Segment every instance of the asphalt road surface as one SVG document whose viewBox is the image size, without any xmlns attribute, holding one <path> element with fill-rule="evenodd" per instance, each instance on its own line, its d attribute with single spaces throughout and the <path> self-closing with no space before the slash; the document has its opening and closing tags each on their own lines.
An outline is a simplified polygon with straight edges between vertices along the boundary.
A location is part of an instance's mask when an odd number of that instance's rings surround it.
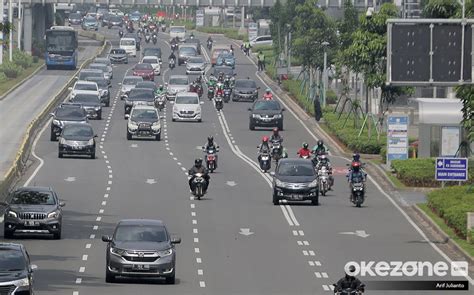
<svg viewBox="0 0 474 295">
<path fill-rule="evenodd" d="M 223 114 L 218 116 L 212 103 L 203 95 L 203 123 L 171 122 L 171 103 L 164 112 L 162 141 L 126 139 L 126 122 L 123 118 L 123 102 L 117 98 L 118 83 L 139 58 L 132 58 L 130 64 L 115 66 L 112 92 L 113 104 L 104 110 L 103 120 L 92 122 L 98 137 L 98 159 L 69 158 L 57 159 L 57 142 L 49 142 L 49 124 L 36 142 L 35 155 L 40 159 L 24 178 L 25 184 L 53 186 L 66 203 L 63 223 L 63 239 L 58 241 L 43 237 L 16 238 L 12 241 L 25 244 L 33 262 L 39 266 L 36 276 L 37 295 L 65 294 L 87 295 L 126 294 L 220 294 L 235 295 L 332 294 L 330 286 L 342 276 L 345 263 L 349 261 L 444 261 L 443 256 L 427 243 L 416 229 L 376 185 L 368 182 L 366 203 L 361 209 L 350 205 L 348 186 L 344 175 L 345 159 L 331 158 L 336 173 L 334 189 L 320 199 L 320 206 L 312 206 L 306 203 L 272 205 L 271 179 L 256 168 L 257 147 L 263 135 L 270 135 L 270 130 L 249 131 L 248 126 L 248 102 L 231 102 L 224 105 Z M 111 234 L 116 223 L 123 218 L 147 218 L 164 219 L 171 232 L 182 237 L 182 243 L 177 246 L 176 285 L 167 285 L 159 280 L 122 279 L 113 284 L 105 283 L 105 245 L 100 239 L 102 235 Z M 208 135 L 213 135 L 220 148 L 218 170 L 212 174 L 208 194 L 200 201 L 194 200 L 189 193 L 186 173 L 197 157 L 204 157 L 197 147 L 203 145 Z M 284 121 L 284 144 L 292 158 L 303 141 L 315 144 L 317 136 L 309 134 L 291 110 L 287 108 Z M 236 49 L 238 77 L 249 77 L 258 82 L 262 92 L 266 87 L 256 74 L 256 66 Z M 163 74 L 156 77 L 157 85 L 167 80 L 170 74 L 185 73 L 184 65 L 167 71 L 168 35 L 161 33 L 158 45 L 163 51 Z M 371 291 L 369 283 L 367 294 L 434 294 L 429 291 Z M 216 43 L 231 42 L 221 37 L 215 37 Z M 117 37 L 116 30 L 106 33 L 112 38 Z M 388 278 L 362 278 L 362 280 L 383 280 Z M 355 235 L 356 231 L 366 234 Z"/>
</svg>

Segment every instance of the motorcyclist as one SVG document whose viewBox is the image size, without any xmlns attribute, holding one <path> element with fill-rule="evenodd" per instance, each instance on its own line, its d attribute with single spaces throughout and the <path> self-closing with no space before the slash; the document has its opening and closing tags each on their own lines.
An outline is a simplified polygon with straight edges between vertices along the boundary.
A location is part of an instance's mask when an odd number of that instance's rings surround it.
<svg viewBox="0 0 474 295">
<path fill-rule="evenodd" d="M 326 167 L 328 172 L 330 187 L 332 187 L 334 183 L 334 179 L 332 173 L 332 166 L 328 158 L 325 154 L 324 154 L 319 157 L 319 160 L 317 164 L 316 169 L 318 172 L 322 167 Z"/>
<path fill-rule="evenodd" d="M 361 292 L 364 292 L 364 286 L 361 281 L 354 276 L 350 275 L 351 274 L 346 273 L 343 278 L 340 279 L 336 284 L 334 289 L 334 293 L 339 292 L 340 292 L 345 289 L 349 288 L 353 290 L 357 290 Z M 355 267 L 350 265 L 349 270 L 351 273 L 355 272 Z"/>
<path fill-rule="evenodd" d="M 120 29 L 119 32 L 119 37 L 122 38 L 124 34 L 122 29 Z"/>
<path fill-rule="evenodd" d="M 216 94 L 216 96 L 223 96 L 224 94 L 224 84 L 222 83 L 217 83 Z"/>
<path fill-rule="evenodd" d="M 301 147 L 297 153 L 298 154 L 300 158 L 306 157 L 310 157 L 311 153 L 311 152 L 308 147 L 308 145 L 305 141 L 302 145 L 302 149 Z"/>
<path fill-rule="evenodd" d="M 263 99 L 266 100 L 271 100 L 273 99 L 273 95 L 270 88 L 267 88 L 264 95 L 263 94 Z"/>
<path fill-rule="evenodd" d="M 360 162 L 352 162 L 350 171 L 349 172 L 347 176 L 348 178 L 348 182 L 352 184 L 354 182 L 358 182 L 362 181 L 365 182 L 367 174 L 362 171 Z"/>
<path fill-rule="evenodd" d="M 193 32 L 191 32 L 190 37 L 190 39 L 194 39 L 194 35 Z"/>
<path fill-rule="evenodd" d="M 215 168 L 217 168 L 217 164 L 218 160 L 217 151 L 218 146 L 215 144 L 213 136 L 209 136 L 207 139 L 207 142 L 204 148 L 204 149 L 207 154 L 210 150 L 214 150 L 215 162 Z"/>
<path fill-rule="evenodd" d="M 234 49 L 232 43 L 230 46 L 230 52 L 233 56 L 234 54 Z"/>
<path fill-rule="evenodd" d="M 169 60 L 174 60 L 175 63 L 176 61 L 176 56 L 173 51 L 172 53 L 171 51 L 170 57 L 169 55 Z"/>
<path fill-rule="evenodd" d="M 213 73 L 211 73 L 209 77 L 209 82 L 213 81 L 211 82 L 216 83 L 217 82 L 217 78 L 215 77 Z"/>
<path fill-rule="evenodd" d="M 224 81 L 224 73 L 222 72 L 220 72 L 217 78 L 218 82 L 219 82 L 223 83 Z"/>
<path fill-rule="evenodd" d="M 206 192 L 209 184 L 210 177 L 207 168 L 202 165 L 202 161 L 204 161 L 200 158 L 196 159 L 195 158 L 195 163 L 193 167 L 188 171 L 188 175 L 192 177 L 189 180 L 189 185 L 191 192 L 194 192 L 194 186 L 193 182 L 195 178 L 195 174 L 199 173 L 203 174 L 202 178 L 203 177 L 205 181 L 203 189 L 204 194 Z"/>
<path fill-rule="evenodd" d="M 360 162 L 360 154 L 358 153 L 354 153 L 352 157 L 352 162 Z"/>
<path fill-rule="evenodd" d="M 269 138 L 268 136 L 263 136 L 262 139 L 262 143 L 258 146 L 259 150 L 259 162 L 260 160 L 260 154 L 265 153 L 270 153 Z"/>
<path fill-rule="evenodd" d="M 280 143 L 280 145 L 283 141 L 283 140 L 282 136 L 279 134 L 279 130 L 276 126 L 273 130 L 273 132 L 271 136 L 270 141 L 273 142 L 275 141 Z"/>
<path fill-rule="evenodd" d="M 208 44 L 210 41 L 212 44 L 213 41 L 211 35 L 209 35 L 207 40 Z"/>
<path fill-rule="evenodd" d="M 327 149 L 325 145 L 324 144 L 323 140 L 318 140 L 316 145 L 313 147 L 312 152 L 313 154 L 318 155 L 326 154 L 327 153 Z"/>
<path fill-rule="evenodd" d="M 156 89 L 155 94 L 155 95 L 160 96 L 160 95 L 165 93 L 165 91 L 164 86 L 160 84 L 158 88 Z"/>
</svg>

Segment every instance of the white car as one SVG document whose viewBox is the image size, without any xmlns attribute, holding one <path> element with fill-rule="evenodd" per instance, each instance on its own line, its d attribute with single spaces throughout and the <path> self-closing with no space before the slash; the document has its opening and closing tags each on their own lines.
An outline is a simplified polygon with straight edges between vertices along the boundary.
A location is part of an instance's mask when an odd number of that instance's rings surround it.
<svg viewBox="0 0 474 295">
<path fill-rule="evenodd" d="M 267 45 L 273 45 L 272 35 L 263 35 L 263 36 L 259 36 L 255 38 L 249 42 L 252 47 L 256 46 Z"/>
<path fill-rule="evenodd" d="M 173 107 L 172 121 L 194 121 L 201 122 L 202 120 L 201 105 L 199 97 L 197 93 L 191 92 L 181 92 L 176 95 Z"/>
<path fill-rule="evenodd" d="M 128 56 L 129 55 L 135 57 L 136 57 L 137 53 L 136 46 L 136 40 L 133 38 L 121 38 L 120 40 L 120 44 L 119 46 L 120 48 L 125 50 Z"/>
<path fill-rule="evenodd" d="M 204 75 L 205 70 L 206 66 L 206 61 L 200 56 L 196 56 L 198 57 L 191 57 L 187 60 L 186 67 L 186 73 L 187 75 L 194 74 Z"/>
<path fill-rule="evenodd" d="M 175 38 L 176 36 L 179 40 L 183 40 L 185 39 L 186 31 L 185 26 L 170 26 L 170 32 L 169 32 L 171 40 Z"/>
<path fill-rule="evenodd" d="M 166 86 L 167 86 L 167 98 L 168 100 L 172 100 L 176 97 L 177 93 L 184 92 L 188 92 L 190 89 L 189 84 L 190 86 L 190 81 L 187 75 L 171 75 Z"/>
<path fill-rule="evenodd" d="M 78 93 L 96 93 L 100 96 L 99 88 L 97 83 L 95 82 L 79 80 L 78 82 L 77 80 L 73 87 L 69 87 L 68 89 L 70 92 L 70 98 L 74 97 Z"/>
<path fill-rule="evenodd" d="M 134 76 L 125 76 L 123 79 L 122 84 L 121 82 L 120 96 L 122 100 L 126 97 L 127 97 L 131 90 L 131 89 L 135 88 L 135 87 L 139 82 L 143 82 L 143 78 L 142 77 Z"/>
<path fill-rule="evenodd" d="M 147 63 L 152 65 L 154 72 L 155 75 L 160 75 L 161 73 L 161 67 L 159 58 L 156 56 L 144 56 L 142 59 L 141 63 Z"/>
<path fill-rule="evenodd" d="M 124 12 L 123 12 L 118 9 L 109 9 L 109 14 L 111 14 L 119 16 L 124 16 Z"/>
</svg>

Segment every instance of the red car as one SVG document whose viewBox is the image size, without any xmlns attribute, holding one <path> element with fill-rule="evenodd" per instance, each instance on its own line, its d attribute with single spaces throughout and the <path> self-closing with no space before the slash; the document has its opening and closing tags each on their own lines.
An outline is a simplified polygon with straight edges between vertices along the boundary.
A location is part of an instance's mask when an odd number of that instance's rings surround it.
<svg viewBox="0 0 474 295">
<path fill-rule="evenodd" d="M 143 78 L 143 80 L 147 80 L 154 81 L 154 70 L 151 64 L 145 63 L 139 63 L 141 64 L 136 64 L 133 70 L 133 75 L 135 76 L 139 76 Z"/>
</svg>

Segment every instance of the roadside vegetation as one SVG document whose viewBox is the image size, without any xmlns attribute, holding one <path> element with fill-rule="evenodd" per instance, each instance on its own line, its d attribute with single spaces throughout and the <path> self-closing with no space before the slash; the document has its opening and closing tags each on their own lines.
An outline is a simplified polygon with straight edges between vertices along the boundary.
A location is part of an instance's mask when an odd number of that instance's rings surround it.
<svg viewBox="0 0 474 295">
<path fill-rule="evenodd" d="M 8 58 L 8 54 L 4 55 L 4 59 L 2 65 L 0 65 L 0 95 L 2 95 L 17 84 L 30 75 L 36 70 L 44 64 L 43 60 L 42 60 L 35 56 L 32 56 L 26 53 L 19 50 L 15 50 L 13 54 L 13 61 L 10 62 Z"/>
<path fill-rule="evenodd" d="M 239 34 L 239 30 L 234 28 L 213 27 L 197 27 L 196 30 L 203 33 L 214 34 L 222 34 L 227 37 L 232 39 L 246 41 L 248 40 L 246 32 L 245 34 Z"/>
</svg>

